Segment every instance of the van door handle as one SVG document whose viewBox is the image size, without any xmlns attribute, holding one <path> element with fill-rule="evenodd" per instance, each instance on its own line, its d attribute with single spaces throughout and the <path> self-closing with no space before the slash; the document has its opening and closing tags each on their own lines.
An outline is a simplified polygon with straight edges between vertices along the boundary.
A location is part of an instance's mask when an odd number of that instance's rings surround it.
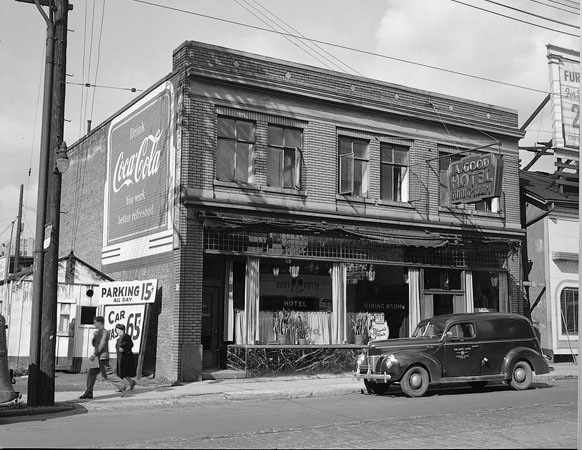
<svg viewBox="0 0 582 450">
<path fill-rule="evenodd" d="M 477 344 L 475 345 L 470 346 L 473 348 L 477 348 L 480 346 Z"/>
</svg>

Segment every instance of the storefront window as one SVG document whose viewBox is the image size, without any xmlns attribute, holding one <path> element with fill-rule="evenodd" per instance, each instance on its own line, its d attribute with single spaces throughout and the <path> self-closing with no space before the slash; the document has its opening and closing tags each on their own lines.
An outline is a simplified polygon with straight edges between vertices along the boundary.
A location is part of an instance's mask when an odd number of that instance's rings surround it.
<svg viewBox="0 0 582 450">
<path fill-rule="evenodd" d="M 560 292 L 560 299 L 562 319 L 562 334 L 574 333 L 578 333 L 578 288 L 566 287 Z"/>
<path fill-rule="evenodd" d="M 347 264 L 347 291 L 346 295 L 347 325 L 347 337 L 348 343 L 354 343 L 355 335 L 353 328 L 353 321 L 357 313 L 364 312 L 373 315 L 374 322 L 387 322 L 389 330 L 389 338 L 403 337 L 407 335 L 405 330 L 409 307 L 409 291 L 406 277 L 408 270 L 401 267 L 363 264 Z"/>
<path fill-rule="evenodd" d="M 424 268 L 424 289 L 427 290 L 431 289 L 444 290 L 458 290 L 462 289 L 461 279 L 462 271 L 457 269 L 433 268 Z"/>
<path fill-rule="evenodd" d="M 331 264 L 320 261 L 303 261 L 288 259 L 278 259 L 268 260 L 262 259 L 260 267 L 259 330 L 260 344 L 283 342 L 289 344 L 298 344 L 300 339 L 304 342 L 310 344 L 331 344 L 332 321 L 332 289 Z M 291 313 L 285 315 L 286 325 L 283 332 L 276 327 L 277 314 L 283 311 Z M 278 340 L 280 335 L 285 335 L 284 340 Z"/>
<path fill-rule="evenodd" d="M 473 271 L 472 284 L 473 282 L 473 299 L 475 312 L 499 312 L 500 287 L 501 281 L 499 272 L 481 271 Z"/>
</svg>

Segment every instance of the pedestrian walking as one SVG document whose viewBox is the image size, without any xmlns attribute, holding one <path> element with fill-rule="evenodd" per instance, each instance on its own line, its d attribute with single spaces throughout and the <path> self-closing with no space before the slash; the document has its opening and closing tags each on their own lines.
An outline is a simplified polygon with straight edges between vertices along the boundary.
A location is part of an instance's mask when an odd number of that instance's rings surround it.
<svg viewBox="0 0 582 450">
<path fill-rule="evenodd" d="M 98 362 L 98 367 L 90 368 L 87 375 L 87 384 L 86 391 L 79 397 L 82 399 L 92 399 L 94 385 L 98 374 L 101 373 L 103 379 L 108 380 L 118 388 L 118 392 L 123 392 L 125 389 L 123 382 L 116 374 L 110 365 L 108 346 L 108 338 L 109 334 L 104 325 L 104 318 L 101 316 L 96 316 L 93 321 L 93 324 L 96 329 L 93 336 L 92 344 L 94 348 L 94 352 L 90 357 L 91 362 L 97 358 Z"/>
<path fill-rule="evenodd" d="M 126 389 L 131 390 L 135 387 L 135 381 L 131 378 L 136 376 L 136 370 L 133 352 L 132 353 L 133 341 L 131 337 L 125 333 L 125 326 L 122 324 L 116 324 L 116 330 L 119 336 L 116 343 L 117 357 L 117 375 L 123 380 L 126 385 Z"/>
</svg>

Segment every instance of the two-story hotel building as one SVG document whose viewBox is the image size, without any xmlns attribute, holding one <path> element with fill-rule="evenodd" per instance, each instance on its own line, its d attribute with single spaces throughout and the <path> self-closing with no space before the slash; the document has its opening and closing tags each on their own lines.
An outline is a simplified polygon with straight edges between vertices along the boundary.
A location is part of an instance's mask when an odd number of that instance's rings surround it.
<svg viewBox="0 0 582 450">
<path fill-rule="evenodd" d="M 524 234 L 520 226 L 518 141 L 522 136 L 514 110 L 191 41 L 174 50 L 173 72 L 76 143 L 68 152 L 72 164 L 63 181 L 61 247 L 64 254 L 71 251 L 117 280 L 158 279 L 158 294 L 149 325 L 148 351 L 157 375 L 180 380 L 198 379 L 202 367 L 226 366 L 254 373 L 263 362 L 273 371 L 333 369 L 317 363 L 326 360 L 351 366 L 355 339 L 352 323 L 357 313 L 370 313 L 375 321 L 387 323 L 390 338 L 409 336 L 421 319 L 447 313 L 481 311 L 523 312 L 520 251 Z M 282 333 L 275 322 L 280 311 L 290 311 L 310 328 L 303 342 L 291 327 Z"/>
</svg>

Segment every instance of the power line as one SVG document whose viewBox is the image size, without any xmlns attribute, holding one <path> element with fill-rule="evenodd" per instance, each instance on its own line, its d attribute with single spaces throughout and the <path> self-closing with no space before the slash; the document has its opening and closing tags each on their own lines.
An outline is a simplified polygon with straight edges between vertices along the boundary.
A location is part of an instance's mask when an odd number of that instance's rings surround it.
<svg viewBox="0 0 582 450">
<path fill-rule="evenodd" d="M 574 15 L 578 15 L 578 13 L 574 11 L 558 7 L 558 6 L 551 5 L 538 0 L 529 0 L 532 2 L 543 5 L 547 7 L 556 9 L 562 11 L 567 12 Z"/>
<path fill-rule="evenodd" d="M 122 90 L 127 90 L 133 92 L 143 92 L 143 90 L 142 89 L 132 88 L 118 87 L 114 86 L 98 85 L 88 83 L 66 82 L 66 84 L 84 86 L 84 87 L 101 88 L 109 89 Z"/>
<path fill-rule="evenodd" d="M 305 39 L 305 35 L 281 18 L 279 17 L 256 0 L 251 0 L 269 14 L 284 24 L 290 29 Z M 360 76 L 364 76 L 355 69 L 338 58 L 317 44 L 312 42 L 308 41 L 315 47 L 335 60 L 352 72 Z M 340 69 L 340 71 L 345 72 L 343 68 L 334 63 L 316 50 L 315 51 L 317 52 L 323 57 L 330 62 Z"/>
<path fill-rule="evenodd" d="M 476 9 L 482 11 L 490 13 L 495 15 L 513 20 L 522 23 L 527 24 L 544 29 L 568 35 L 575 37 L 581 37 L 577 34 L 575 34 L 564 31 L 559 30 L 541 25 L 521 19 L 495 12 L 491 10 L 473 5 L 463 2 L 459 0 L 450 0 L 453 2 Z M 140 1 L 138 0 L 131 0 L 134 1 Z"/>
<path fill-rule="evenodd" d="M 235 25 L 249 28 L 270 33 L 281 34 L 299 39 L 302 39 L 332 47 L 338 48 L 390 60 L 401 62 L 444 72 L 507 86 L 531 91 L 541 93 L 548 94 L 548 91 L 493 79 L 435 66 L 408 60 L 378 53 L 338 44 L 328 42 L 312 38 L 303 37 L 286 32 L 274 31 L 270 29 L 222 18 L 168 6 L 158 4 L 144 0 L 128 0 L 130 1 L 143 4 L 205 18 Z"/>
<path fill-rule="evenodd" d="M 302 47 L 295 42 L 290 38 L 282 34 L 282 36 L 298 48 L 312 57 L 329 69 L 331 70 L 333 68 L 327 64 L 320 59 L 308 50 Z M 237 0 L 234 0 L 237 4 L 262 22 L 276 32 L 277 30 L 269 24 L 264 20 L 251 11 Z M 272 20 L 267 18 L 270 21 L 274 23 Z"/>
<path fill-rule="evenodd" d="M 553 0 L 547 0 L 553 3 L 568 7 L 579 10 L 579 6 L 577 2 L 572 1 L 568 0 L 563 0 L 566 2 L 564 3 L 559 1 Z"/>
<path fill-rule="evenodd" d="M 100 59 L 101 43 L 103 27 L 105 10 L 105 6 L 106 2 L 103 0 L 101 20 L 98 43 L 97 52 L 97 60 L 94 81 L 94 86 L 96 86 L 99 68 Z M 93 113 L 95 98 L 95 89 L 93 89 L 93 95 L 92 100 L 90 117 L 93 118 Z"/>
<path fill-rule="evenodd" d="M 507 5 L 502 4 L 492 0 L 483 0 L 483 1 L 515 11 L 548 21 L 573 28 L 578 29 L 578 26 L 564 22 L 559 21 L 527 11 Z"/>
</svg>

